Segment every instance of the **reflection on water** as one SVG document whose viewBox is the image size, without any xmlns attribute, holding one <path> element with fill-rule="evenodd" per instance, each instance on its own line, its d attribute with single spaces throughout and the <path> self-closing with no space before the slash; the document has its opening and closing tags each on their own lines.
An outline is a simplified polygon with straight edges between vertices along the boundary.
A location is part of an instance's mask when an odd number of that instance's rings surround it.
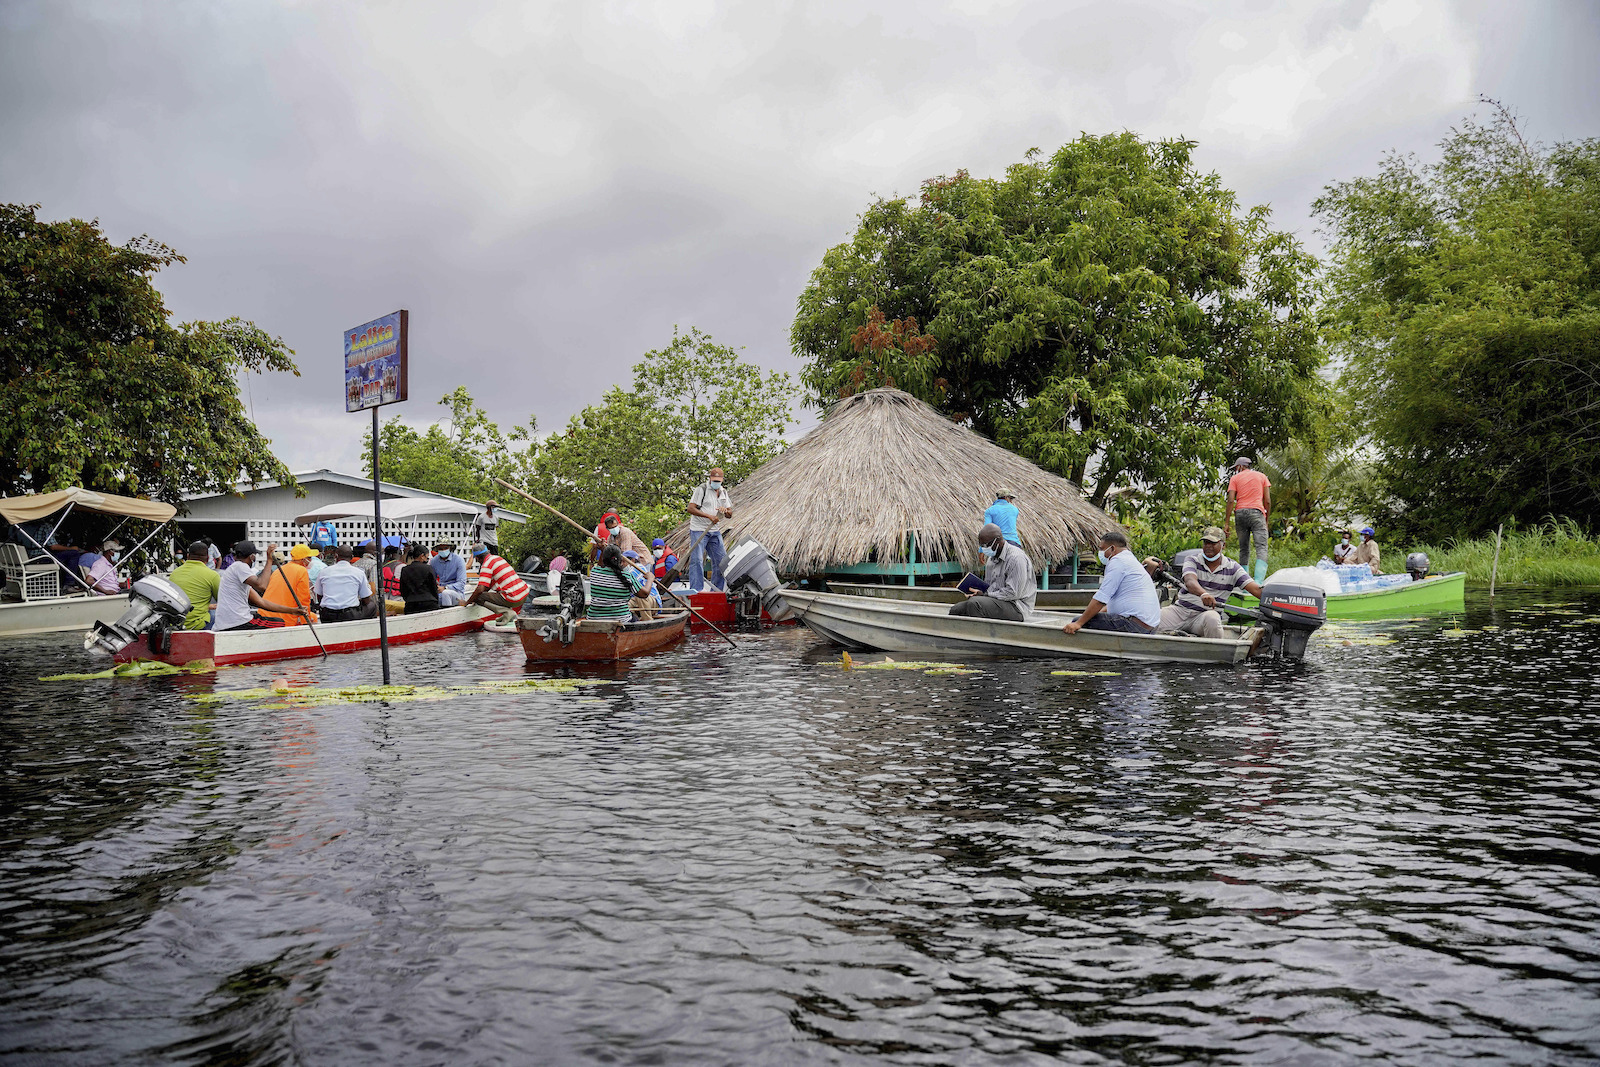
<svg viewBox="0 0 1600 1067">
<path fill-rule="evenodd" d="M 793 628 L 742 639 L 737 652 L 710 636 L 624 666 L 527 668 L 514 641 L 485 634 L 395 651 L 396 682 L 452 685 L 493 678 L 578 676 L 601 683 L 572 692 L 480 693 L 440 702 L 295 708 L 188 700 L 218 688 L 372 682 L 376 657 L 360 655 L 178 678 L 51 685 L 33 679 L 83 662 L 69 641 L 35 637 L 1 645 L 0 1055 L 27 1063 L 838 1062 L 1438 1062 L 1451 1057 L 1574 1063 L 1600 1054 L 1600 776 L 1600 595 L 1475 598 L 1465 617 L 1349 625 L 1320 634 L 1305 665 L 1214 668 L 1114 665 L 1115 677 L 1052 676 L 1071 663 L 989 661 L 972 675 L 842 670 L 837 653 Z"/>
</svg>

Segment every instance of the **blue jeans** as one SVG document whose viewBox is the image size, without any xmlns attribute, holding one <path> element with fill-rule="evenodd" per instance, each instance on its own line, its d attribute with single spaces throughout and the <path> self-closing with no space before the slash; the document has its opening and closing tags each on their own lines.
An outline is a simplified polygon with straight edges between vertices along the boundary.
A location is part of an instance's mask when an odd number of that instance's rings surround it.
<svg viewBox="0 0 1600 1067">
<path fill-rule="evenodd" d="M 706 582 L 701 548 L 710 557 L 712 565 L 712 587 L 721 590 L 724 583 L 724 567 L 726 556 L 720 531 L 690 531 L 690 537 L 688 570 L 690 590 L 694 593 L 701 592 Z"/>
<path fill-rule="evenodd" d="M 1112 615 L 1102 611 L 1084 623 L 1082 628 L 1143 634 L 1152 634 L 1156 630 L 1146 627 L 1141 621 L 1130 615 Z"/>
</svg>

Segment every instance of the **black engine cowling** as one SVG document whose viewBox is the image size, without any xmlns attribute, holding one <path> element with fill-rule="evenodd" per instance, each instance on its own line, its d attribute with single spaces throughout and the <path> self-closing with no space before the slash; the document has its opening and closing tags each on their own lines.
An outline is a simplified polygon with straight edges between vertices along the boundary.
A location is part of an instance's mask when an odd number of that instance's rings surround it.
<svg viewBox="0 0 1600 1067">
<path fill-rule="evenodd" d="M 1267 630 L 1266 643 L 1275 656 L 1295 660 L 1303 658 L 1309 637 L 1326 623 L 1326 593 L 1321 587 L 1290 580 L 1275 581 L 1271 576 L 1263 585 L 1258 612 L 1259 620 Z"/>
</svg>

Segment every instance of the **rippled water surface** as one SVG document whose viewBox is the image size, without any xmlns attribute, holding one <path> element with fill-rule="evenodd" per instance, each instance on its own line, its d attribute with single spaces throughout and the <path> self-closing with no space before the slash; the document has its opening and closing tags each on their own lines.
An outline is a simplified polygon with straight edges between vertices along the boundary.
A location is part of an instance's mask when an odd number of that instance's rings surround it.
<svg viewBox="0 0 1600 1067">
<path fill-rule="evenodd" d="M 282 700 L 211 703 L 190 698 L 225 689 L 376 681 L 376 654 L 223 671 L 214 676 L 58 684 L 35 679 L 85 664 L 67 636 L 0 644 L 0 1058 L 23 1063 L 1027 1063 L 1592 1061 L 1600 1047 L 1600 595 L 1553 593 L 1470 599 L 1465 617 L 1345 626 L 1318 636 L 1301 668 L 1106 665 L 1114 677 L 1052 675 L 1083 663 L 987 661 L 969 675 L 841 669 L 837 652 L 796 628 L 745 638 L 738 653 L 703 636 L 631 666 L 583 674 L 599 683 L 571 693 L 478 694 L 431 702 L 285 707 Z M 480 634 L 395 652 L 396 681 L 448 685 L 526 674 L 514 640 Z"/>
</svg>

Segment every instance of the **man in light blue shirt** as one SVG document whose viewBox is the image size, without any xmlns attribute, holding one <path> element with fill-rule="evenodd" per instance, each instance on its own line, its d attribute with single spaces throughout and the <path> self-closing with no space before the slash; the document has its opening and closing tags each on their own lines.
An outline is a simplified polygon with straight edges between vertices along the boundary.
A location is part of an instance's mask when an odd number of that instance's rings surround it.
<svg viewBox="0 0 1600 1067">
<path fill-rule="evenodd" d="M 1064 632 L 1071 634 L 1083 628 L 1147 634 L 1155 633 L 1161 621 L 1159 597 L 1150 576 L 1129 549 L 1128 539 L 1121 530 L 1113 529 L 1100 536 L 1100 550 L 1106 573 L 1084 612 L 1063 627 Z"/>
<path fill-rule="evenodd" d="M 439 602 L 442 608 L 459 605 L 465 597 L 466 566 L 453 542 L 442 541 L 434 546 L 436 554 L 429 560 L 429 565 L 437 579 L 439 587 Z"/>
<path fill-rule="evenodd" d="M 336 561 L 329 565 L 313 584 L 313 590 L 320 604 L 319 618 L 322 623 L 332 623 L 377 617 L 377 611 L 382 610 L 382 601 L 375 596 L 364 575 L 350 563 L 353 554 L 349 546 L 334 546 L 329 549 Z"/>
<path fill-rule="evenodd" d="M 1021 543 L 1017 528 L 1019 510 L 1013 502 L 1016 495 L 1014 490 L 1007 488 L 1000 488 L 996 494 L 996 500 L 984 513 L 984 523 L 996 525 L 1000 530 L 1004 540 L 1020 548 Z"/>
</svg>

